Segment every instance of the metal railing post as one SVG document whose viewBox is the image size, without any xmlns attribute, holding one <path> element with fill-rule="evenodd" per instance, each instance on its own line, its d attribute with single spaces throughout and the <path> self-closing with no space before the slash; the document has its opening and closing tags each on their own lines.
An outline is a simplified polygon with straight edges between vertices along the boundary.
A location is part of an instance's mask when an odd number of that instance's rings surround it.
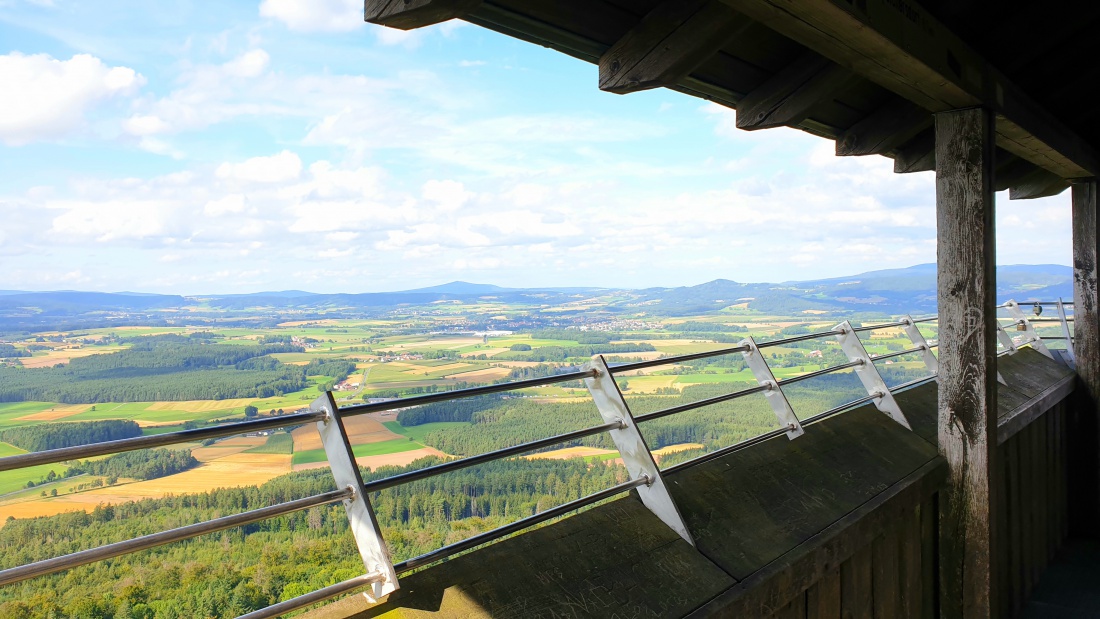
<svg viewBox="0 0 1100 619">
<path fill-rule="evenodd" d="M 938 375 L 938 361 L 926 339 L 920 332 L 917 326 L 910 315 L 906 315 L 902 320 L 904 329 L 908 337 L 914 345 L 921 348 L 921 353 L 922 359 L 929 373 L 933 375 Z"/>
<path fill-rule="evenodd" d="M 748 348 L 742 353 L 747 365 L 759 384 L 766 388 L 763 392 L 781 427 L 786 429 L 787 439 L 792 440 L 804 434 L 804 429 L 776 379 L 754 339 L 750 337 L 741 341 L 740 345 Z"/>
<path fill-rule="evenodd" d="M 1076 363 L 1073 338 L 1073 333 L 1068 326 L 1068 322 L 1063 301 L 1060 297 L 1057 303 L 1057 307 L 1064 338 L 1066 343 L 1066 350 L 1071 362 Z"/>
<path fill-rule="evenodd" d="M 338 413 L 338 407 L 331 392 L 327 392 L 309 405 L 311 411 L 325 414 L 316 424 L 337 488 L 350 488 L 354 495 L 344 500 L 351 531 L 365 566 L 368 576 L 380 576 L 379 580 L 371 582 L 370 593 L 365 594 L 370 601 L 374 602 L 399 588 L 398 578 L 365 489 L 348 437 Z"/>
<path fill-rule="evenodd" d="M 908 429 L 912 429 L 910 425 L 881 376 L 855 331 L 847 320 L 833 328 L 838 342 L 851 362 L 861 362 L 854 367 L 855 373 L 864 386 L 877 408 Z"/>
<path fill-rule="evenodd" d="M 637 487 L 641 500 L 654 514 L 692 546 L 695 542 L 683 521 L 682 517 L 665 484 L 651 452 L 639 430 L 629 409 L 602 355 L 594 355 L 582 370 L 594 370 L 596 375 L 585 379 L 585 383 L 600 414 L 606 423 L 619 423 L 619 428 L 608 431 L 632 479 L 646 479 L 646 483 Z"/>
<path fill-rule="evenodd" d="M 1020 308 L 1018 303 L 1014 300 L 1009 300 L 1004 306 L 1010 315 L 1023 329 L 1029 341 L 1036 350 L 1049 358 L 1054 359 L 1053 355 L 1046 346 L 1041 337 L 1039 337 L 1032 324 Z"/>
</svg>

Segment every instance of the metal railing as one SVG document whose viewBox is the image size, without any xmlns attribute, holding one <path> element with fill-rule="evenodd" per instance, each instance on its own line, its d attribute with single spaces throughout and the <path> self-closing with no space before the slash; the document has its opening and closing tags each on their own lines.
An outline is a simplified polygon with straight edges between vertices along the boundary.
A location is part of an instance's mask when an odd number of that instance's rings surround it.
<svg viewBox="0 0 1100 619">
<path fill-rule="evenodd" d="M 365 574 L 247 614 L 248 619 L 278 616 L 351 591 L 370 587 L 369 597 L 382 597 L 398 588 L 397 575 L 435 562 L 635 489 L 652 512 L 690 543 L 694 544 L 662 479 L 663 475 L 705 462 L 785 434 L 792 440 L 804 433 L 803 427 L 869 402 L 908 428 L 908 424 L 893 398 L 895 392 L 934 380 L 939 369 L 933 349 L 918 329 L 919 324 L 937 321 L 937 316 L 915 319 L 907 316 L 899 321 L 855 327 L 844 321 L 833 329 L 761 342 L 748 337 L 737 346 L 710 351 L 609 365 L 599 354 L 580 369 L 556 375 L 377 402 L 338 407 L 330 391 L 310 405 L 309 412 L 25 454 L 0 458 L 0 471 L 279 428 L 316 423 L 337 485 L 337 490 L 93 548 L 0 571 L 1 586 L 263 520 L 341 501 L 346 507 L 351 531 L 364 561 Z M 369 494 L 442 474 L 605 433 L 609 433 L 631 478 L 627 481 L 396 564 L 391 561 L 369 499 Z M 584 382 L 603 419 L 602 424 L 473 456 L 466 457 L 364 483 L 341 420 L 347 417 L 580 380 Z M 659 470 L 637 424 L 759 393 L 764 394 L 777 417 L 779 428 Z M 632 414 L 613 377 L 654 367 L 740 353 L 758 384 L 753 387 L 636 416 Z M 852 368 L 867 390 L 867 395 L 800 421 L 783 392 L 784 386 Z M 777 380 L 760 350 L 830 337 L 834 338 L 850 361 Z M 921 355 L 929 376 L 887 388 L 874 363 L 916 353 Z M 914 347 L 878 355 L 868 355 L 857 334 L 901 326 Z M 1013 320 L 1034 332 L 1028 319 L 1011 302 L 1002 306 L 1013 313 Z M 1025 344 L 1043 343 L 1036 333 L 1035 340 L 1008 347 L 1000 354 L 1010 354 Z M 1056 303 L 1065 326 L 1064 304 Z"/>
</svg>

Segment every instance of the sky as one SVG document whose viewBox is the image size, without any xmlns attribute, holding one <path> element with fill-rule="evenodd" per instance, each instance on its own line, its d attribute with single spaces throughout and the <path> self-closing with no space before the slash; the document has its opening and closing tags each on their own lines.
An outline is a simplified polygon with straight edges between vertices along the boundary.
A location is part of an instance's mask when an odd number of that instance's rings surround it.
<svg viewBox="0 0 1100 619">
<path fill-rule="evenodd" d="M 155 3 L 136 1 L 0 0 L 0 289 L 133 291 L 188 294 L 300 289 L 323 293 L 401 290 L 459 280 L 513 287 L 556 286 L 650 287 L 692 285 L 720 278 L 746 282 L 807 280 L 935 261 L 934 174 L 894 175 L 891 161 L 882 157 L 836 158 L 833 142 L 789 129 L 746 132 L 735 129 L 735 111 L 664 89 L 622 96 L 599 92 L 596 66 L 456 20 L 410 33 L 362 23 L 362 0 L 269 0 Z M 996 200 L 999 264 L 1070 264 L 1069 192 L 1039 201 Z"/>
</svg>

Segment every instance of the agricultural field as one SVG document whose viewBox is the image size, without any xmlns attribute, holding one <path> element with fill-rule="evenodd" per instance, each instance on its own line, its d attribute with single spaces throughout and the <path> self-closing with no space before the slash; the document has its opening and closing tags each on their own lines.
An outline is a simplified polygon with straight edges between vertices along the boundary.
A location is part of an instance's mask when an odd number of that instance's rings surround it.
<svg viewBox="0 0 1100 619">
<path fill-rule="evenodd" d="M 748 336 L 764 341 L 795 333 L 828 330 L 838 322 L 815 314 L 780 316 L 733 308 L 696 316 L 646 317 L 607 321 L 588 330 L 536 325 L 504 328 L 470 326 L 524 320 L 533 315 L 560 316 L 576 310 L 597 311 L 605 301 L 593 298 L 543 308 L 490 301 L 479 303 L 439 303 L 377 319 L 325 318 L 280 320 L 265 326 L 225 324 L 172 327 L 127 326 L 33 333 L 3 340 L 32 354 L 8 361 L 7 372 L 51 372 L 60 366 L 78 369 L 109 358 L 97 355 L 171 354 L 184 365 L 190 352 L 228 354 L 238 370 L 256 368 L 293 378 L 279 383 L 294 387 L 263 394 L 251 387 L 245 374 L 231 388 L 248 395 L 211 398 L 89 398 L 82 401 L 0 401 L 0 430 L 37 425 L 119 420 L 136 422 L 145 436 L 246 419 L 246 413 L 261 417 L 299 412 L 330 389 L 340 406 L 547 375 L 583 363 L 594 354 L 603 352 L 610 362 L 639 361 L 732 347 Z M 113 479 L 84 475 L 50 481 L 47 475 L 64 476 L 64 463 L 0 474 L 0 523 L 9 516 L 19 518 L 93 509 L 98 505 L 260 484 L 294 471 L 328 466 L 316 427 L 308 424 L 286 430 L 179 446 L 200 462 L 195 468 L 153 480 Z M 469 430 L 470 421 L 433 421 L 405 426 L 398 411 L 387 411 L 346 418 L 344 422 L 357 462 L 366 469 L 408 465 L 424 457 L 450 455 L 434 445 L 447 443 L 445 437 Z M 618 377 L 621 391 L 629 397 L 673 399 L 695 387 L 736 389 L 755 380 L 737 354 L 631 372 Z M 767 354 L 777 379 L 792 377 L 834 364 L 840 349 L 829 339 L 813 343 L 769 348 Z M 517 393 L 549 406 L 590 405 L 587 391 L 579 382 L 533 388 Z M 527 456 L 533 460 L 544 459 L 615 463 L 619 454 L 603 447 L 575 445 Z M 878 354 L 911 347 L 902 330 L 890 329 L 863 335 L 868 352 Z M 699 443 L 676 443 L 655 449 L 655 457 L 704 446 Z M 920 369 L 921 360 L 913 356 L 893 359 L 896 369 Z M 23 450 L 0 442 L 0 458 Z M 107 386 L 102 393 L 124 395 L 134 391 Z M 181 381 L 172 394 L 197 392 Z"/>
</svg>

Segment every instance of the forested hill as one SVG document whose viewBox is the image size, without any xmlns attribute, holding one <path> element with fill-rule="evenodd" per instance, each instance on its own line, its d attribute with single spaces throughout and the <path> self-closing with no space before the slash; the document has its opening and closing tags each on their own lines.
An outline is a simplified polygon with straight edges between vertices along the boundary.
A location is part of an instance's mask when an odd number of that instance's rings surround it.
<svg viewBox="0 0 1100 619">
<path fill-rule="evenodd" d="M 233 345 L 209 343 L 168 335 L 139 338 L 128 350 L 73 359 L 70 364 L 32 370 L 0 365 L 0 402 L 27 401 L 43 401 L 69 404 L 109 402 L 213 400 L 236 398 L 265 398 L 300 390 L 308 386 L 307 376 L 327 376 L 334 380 L 342 380 L 355 368 L 354 363 L 340 360 L 330 361 L 316 360 L 305 366 L 286 365 L 267 355 L 282 352 L 301 352 L 302 348 L 288 344 Z"/>
</svg>

